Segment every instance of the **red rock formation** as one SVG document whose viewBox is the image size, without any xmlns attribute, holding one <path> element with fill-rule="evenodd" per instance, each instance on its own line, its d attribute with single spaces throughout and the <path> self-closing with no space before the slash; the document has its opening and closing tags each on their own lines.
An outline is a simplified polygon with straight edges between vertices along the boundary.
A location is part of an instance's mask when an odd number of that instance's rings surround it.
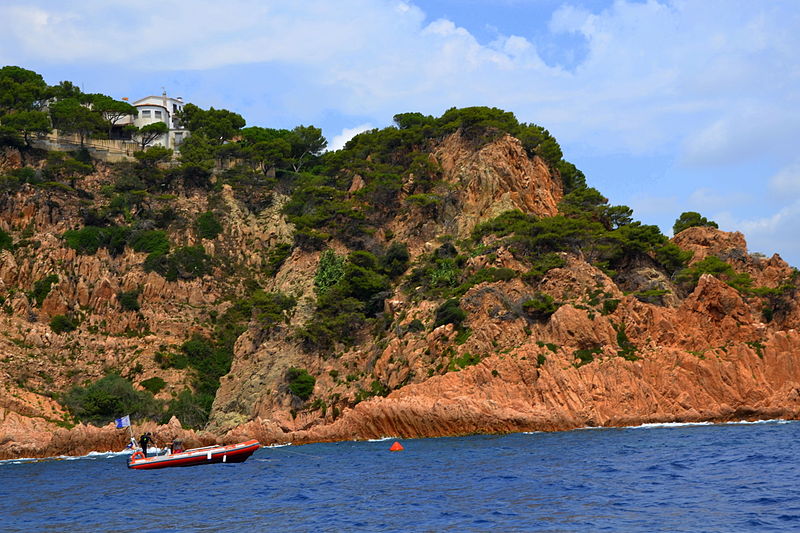
<svg viewBox="0 0 800 533">
<path fill-rule="evenodd" d="M 701 277 L 691 294 L 679 293 L 669 276 L 646 256 L 613 279 L 578 255 L 562 253 L 565 264 L 533 282 L 521 276 L 529 267 L 504 247 L 458 261 L 466 276 L 492 268 L 516 271 L 512 280 L 477 283 L 461 295 L 460 306 L 467 313 L 460 331 L 452 324 L 434 327 L 434 315 L 442 300 L 404 284 L 386 299 L 384 318 L 358 330 L 355 347 L 337 346 L 325 354 L 304 350 L 291 332 L 310 318 L 316 305 L 313 280 L 321 253 L 295 248 L 276 274 L 257 278 L 263 290 L 290 293 L 300 302 L 292 315 L 268 333 L 252 325 L 237 341 L 230 373 L 221 379 L 207 433 L 184 432 L 176 418 L 163 426 L 147 423 L 136 431 L 153 431 L 162 441 L 183 437 L 189 446 L 257 438 L 266 444 L 391 436 L 413 437 L 625 425 L 656 422 L 798 417 L 800 405 L 800 314 L 795 275 L 781 258 L 748 253 L 743 235 L 709 228 L 689 228 L 674 238 L 675 244 L 694 252 L 693 263 L 713 254 L 752 278 L 754 286 L 779 290 L 740 292 L 708 274 Z M 161 369 L 154 359 L 155 351 L 175 349 L 194 333 L 208 331 L 246 286 L 226 282 L 223 268 L 201 279 L 170 281 L 141 269 L 145 254 L 128 249 L 116 257 L 104 251 L 85 256 L 65 247 L 60 234 L 82 224 L 81 201 L 63 191 L 26 187 L 0 198 L 0 224 L 22 244 L 13 251 L 0 251 L 0 288 L 5 296 L 0 321 L 0 458 L 70 454 L 121 449 L 127 443 L 128 431 L 81 425 L 64 429 L 69 418 L 61 406 L 40 391 L 60 392 L 103 375 L 106 369 L 130 369 L 134 384 L 158 375 L 167 383 L 159 398 L 167 401 L 192 383 L 186 369 Z M 518 140 L 504 136 L 477 150 L 457 132 L 443 141 L 431 155 L 443 168 L 442 203 L 432 212 L 406 205 L 378 235 L 408 242 L 413 258 L 442 244 L 435 238 L 447 233 L 456 239 L 468 237 L 475 225 L 511 208 L 542 216 L 554 215 L 563 191 L 540 158 L 528 158 Z M 224 185 L 215 198 L 225 215 L 225 236 L 201 242 L 207 251 L 228 260 L 227 267 L 260 275 L 268 260 L 266 249 L 290 239 L 293 231 L 280 213 L 286 198 L 276 192 L 271 206 L 256 214 L 243 207 L 233 188 Z M 180 245 L 198 242 L 188 223 L 210 204 L 208 196 L 192 189 L 173 200 L 185 221 L 170 237 Z M 316 379 L 312 398 L 306 403 L 290 393 L 285 377 L 288 367 L 306 368 Z M 83 322 L 76 333 L 55 334 L 47 324 L 57 314 L 81 315 Z M 550 296 L 559 307 L 550 317 L 529 314 L 525 304 L 539 292 Z M 55 272 L 59 278 L 39 307 L 30 294 L 36 282 Z M 139 312 L 122 310 L 116 294 L 140 288 L 143 306 Z M 639 301 L 631 292 L 665 288 L 671 291 L 660 306 Z M 98 193 L 110 173 L 105 167 L 85 179 L 87 189 Z M 358 175 L 352 181 L 352 195 L 366 184 Z M 340 255 L 350 251 L 343 243 L 330 243 Z M 414 190 L 411 176 L 401 195 Z"/>
</svg>

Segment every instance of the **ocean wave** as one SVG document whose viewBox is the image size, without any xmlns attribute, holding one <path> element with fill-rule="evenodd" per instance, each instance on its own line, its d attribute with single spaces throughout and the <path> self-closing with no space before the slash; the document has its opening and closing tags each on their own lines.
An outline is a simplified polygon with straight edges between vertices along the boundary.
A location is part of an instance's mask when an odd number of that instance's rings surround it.
<svg viewBox="0 0 800 533">
<path fill-rule="evenodd" d="M 654 423 L 650 423 L 633 426 L 626 426 L 621 429 L 642 429 L 665 428 L 701 426 L 720 425 L 745 425 L 768 424 L 784 424 L 793 422 L 792 420 L 778 419 L 767 419 L 765 420 L 760 420 L 750 421 L 746 420 L 722 422 L 676 422 Z"/>
<path fill-rule="evenodd" d="M 20 464 L 41 462 L 50 461 L 71 461 L 82 460 L 109 459 L 121 456 L 133 454 L 133 449 L 127 448 L 121 451 L 91 451 L 84 455 L 75 456 L 65 455 L 54 456 L 34 458 L 19 458 L 4 460 L 0 460 L 0 465 L 7 464 Z M 154 455 L 163 452 L 165 449 L 148 448 L 148 454 Z"/>
<path fill-rule="evenodd" d="M 648 423 L 639 425 L 631 426 L 625 426 L 621 429 L 642 429 L 665 428 L 683 427 L 700 426 L 705 426 L 714 425 L 714 422 L 665 422 L 663 423 Z"/>
<path fill-rule="evenodd" d="M 367 442 L 382 442 L 392 440 L 399 440 L 399 437 L 389 436 L 385 437 L 382 437 L 374 439 L 367 439 L 366 443 Z"/>
</svg>

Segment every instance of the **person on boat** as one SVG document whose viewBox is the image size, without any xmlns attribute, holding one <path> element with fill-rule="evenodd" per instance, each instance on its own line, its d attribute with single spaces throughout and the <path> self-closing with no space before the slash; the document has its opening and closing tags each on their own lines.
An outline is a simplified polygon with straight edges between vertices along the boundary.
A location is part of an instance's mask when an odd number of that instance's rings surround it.
<svg viewBox="0 0 800 533">
<path fill-rule="evenodd" d="M 140 447 L 145 457 L 147 457 L 147 449 L 150 442 L 153 442 L 153 438 L 151 432 L 147 432 L 142 434 L 139 440 Z"/>
<path fill-rule="evenodd" d="M 170 446 L 170 450 L 171 454 L 180 453 L 184 451 L 183 442 L 181 439 L 174 439 Z"/>
</svg>

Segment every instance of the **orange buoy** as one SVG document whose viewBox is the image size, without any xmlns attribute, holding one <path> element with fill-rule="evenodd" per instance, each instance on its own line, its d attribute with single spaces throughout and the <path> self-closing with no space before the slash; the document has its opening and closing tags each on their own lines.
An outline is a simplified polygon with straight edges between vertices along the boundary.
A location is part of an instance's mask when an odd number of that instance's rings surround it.
<svg viewBox="0 0 800 533">
<path fill-rule="evenodd" d="M 394 452 L 397 451 L 403 451 L 404 449 L 404 447 L 397 441 L 395 441 L 390 448 L 390 451 Z"/>
</svg>

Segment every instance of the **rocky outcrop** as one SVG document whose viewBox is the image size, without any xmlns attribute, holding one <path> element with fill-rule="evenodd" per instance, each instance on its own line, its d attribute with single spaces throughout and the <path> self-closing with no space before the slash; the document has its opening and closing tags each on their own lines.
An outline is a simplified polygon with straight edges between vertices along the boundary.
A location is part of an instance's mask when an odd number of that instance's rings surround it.
<svg viewBox="0 0 800 533">
<path fill-rule="evenodd" d="M 457 132 L 447 137 L 430 156 L 441 166 L 446 190 L 436 194 L 440 197 L 435 209 L 411 207 L 388 223 L 388 229 L 400 240 L 408 243 L 414 255 L 427 250 L 422 246 L 439 236 L 447 234 L 457 238 L 466 238 L 477 224 L 494 217 L 505 211 L 516 209 L 539 216 L 553 216 L 557 211 L 557 205 L 563 195 L 561 183 L 539 157 L 529 158 L 520 142 L 511 136 L 505 135 L 476 150 L 473 143 Z"/>
<path fill-rule="evenodd" d="M 694 264 L 712 255 L 717 257 L 731 264 L 737 272 L 744 272 L 751 276 L 756 286 L 776 287 L 787 280 L 792 274 L 792 268 L 776 254 L 769 258 L 757 253 L 749 253 L 744 236 L 739 232 L 725 232 L 712 227 L 691 227 L 681 232 L 673 238 L 673 242 L 682 248 L 694 252 L 689 264 Z"/>
<path fill-rule="evenodd" d="M 401 388 L 388 396 L 361 403 L 332 424 L 322 425 L 293 435 L 294 442 L 391 436 L 429 437 L 455 434 L 559 430 L 590 426 L 622 426 L 658 422 L 722 421 L 771 418 L 798 418 L 800 413 L 800 333 L 794 330 L 767 332 L 764 324 L 754 320 L 749 307 L 734 289 L 706 274 L 693 292 L 678 309 L 652 306 L 627 297 L 612 316 L 589 318 L 587 311 L 566 305 L 557 311 L 538 335 L 556 344 L 555 350 L 529 340 L 505 355 L 491 355 L 474 366 Z M 625 324 L 630 341 L 636 346 L 634 360 L 626 360 L 619 352 L 618 324 Z M 573 350 L 593 346 L 602 347 L 589 364 L 580 364 Z"/>
<path fill-rule="evenodd" d="M 293 434 L 293 442 L 389 437 L 429 437 L 477 433 L 500 433 L 516 431 L 548 431 L 597 426 L 624 426 L 660 422 L 728 421 L 748 419 L 797 418 L 800 413 L 800 368 L 794 355 L 800 347 L 800 335 L 792 333 L 773 336 L 767 343 L 760 357 L 752 348 L 741 346 L 700 356 L 672 348 L 644 353 L 640 361 L 627 361 L 619 357 L 605 357 L 594 363 L 575 368 L 570 357 L 564 355 L 550 356 L 540 367 L 534 363 L 541 349 L 528 343 L 506 357 L 492 356 L 474 367 L 433 378 L 421 384 L 408 386 L 386 397 L 362 403 L 335 423 Z"/>
<path fill-rule="evenodd" d="M 445 210 L 443 218 L 448 221 L 444 231 L 460 238 L 466 237 L 477 223 L 494 217 L 505 211 L 516 209 L 539 216 L 551 216 L 557 213 L 557 204 L 563 194 L 560 183 L 554 178 L 546 164 L 539 157 L 529 158 L 519 140 L 507 135 L 476 150 L 457 132 L 447 138 L 434 153 L 444 172 L 445 181 L 456 186 L 456 197 Z"/>
</svg>

